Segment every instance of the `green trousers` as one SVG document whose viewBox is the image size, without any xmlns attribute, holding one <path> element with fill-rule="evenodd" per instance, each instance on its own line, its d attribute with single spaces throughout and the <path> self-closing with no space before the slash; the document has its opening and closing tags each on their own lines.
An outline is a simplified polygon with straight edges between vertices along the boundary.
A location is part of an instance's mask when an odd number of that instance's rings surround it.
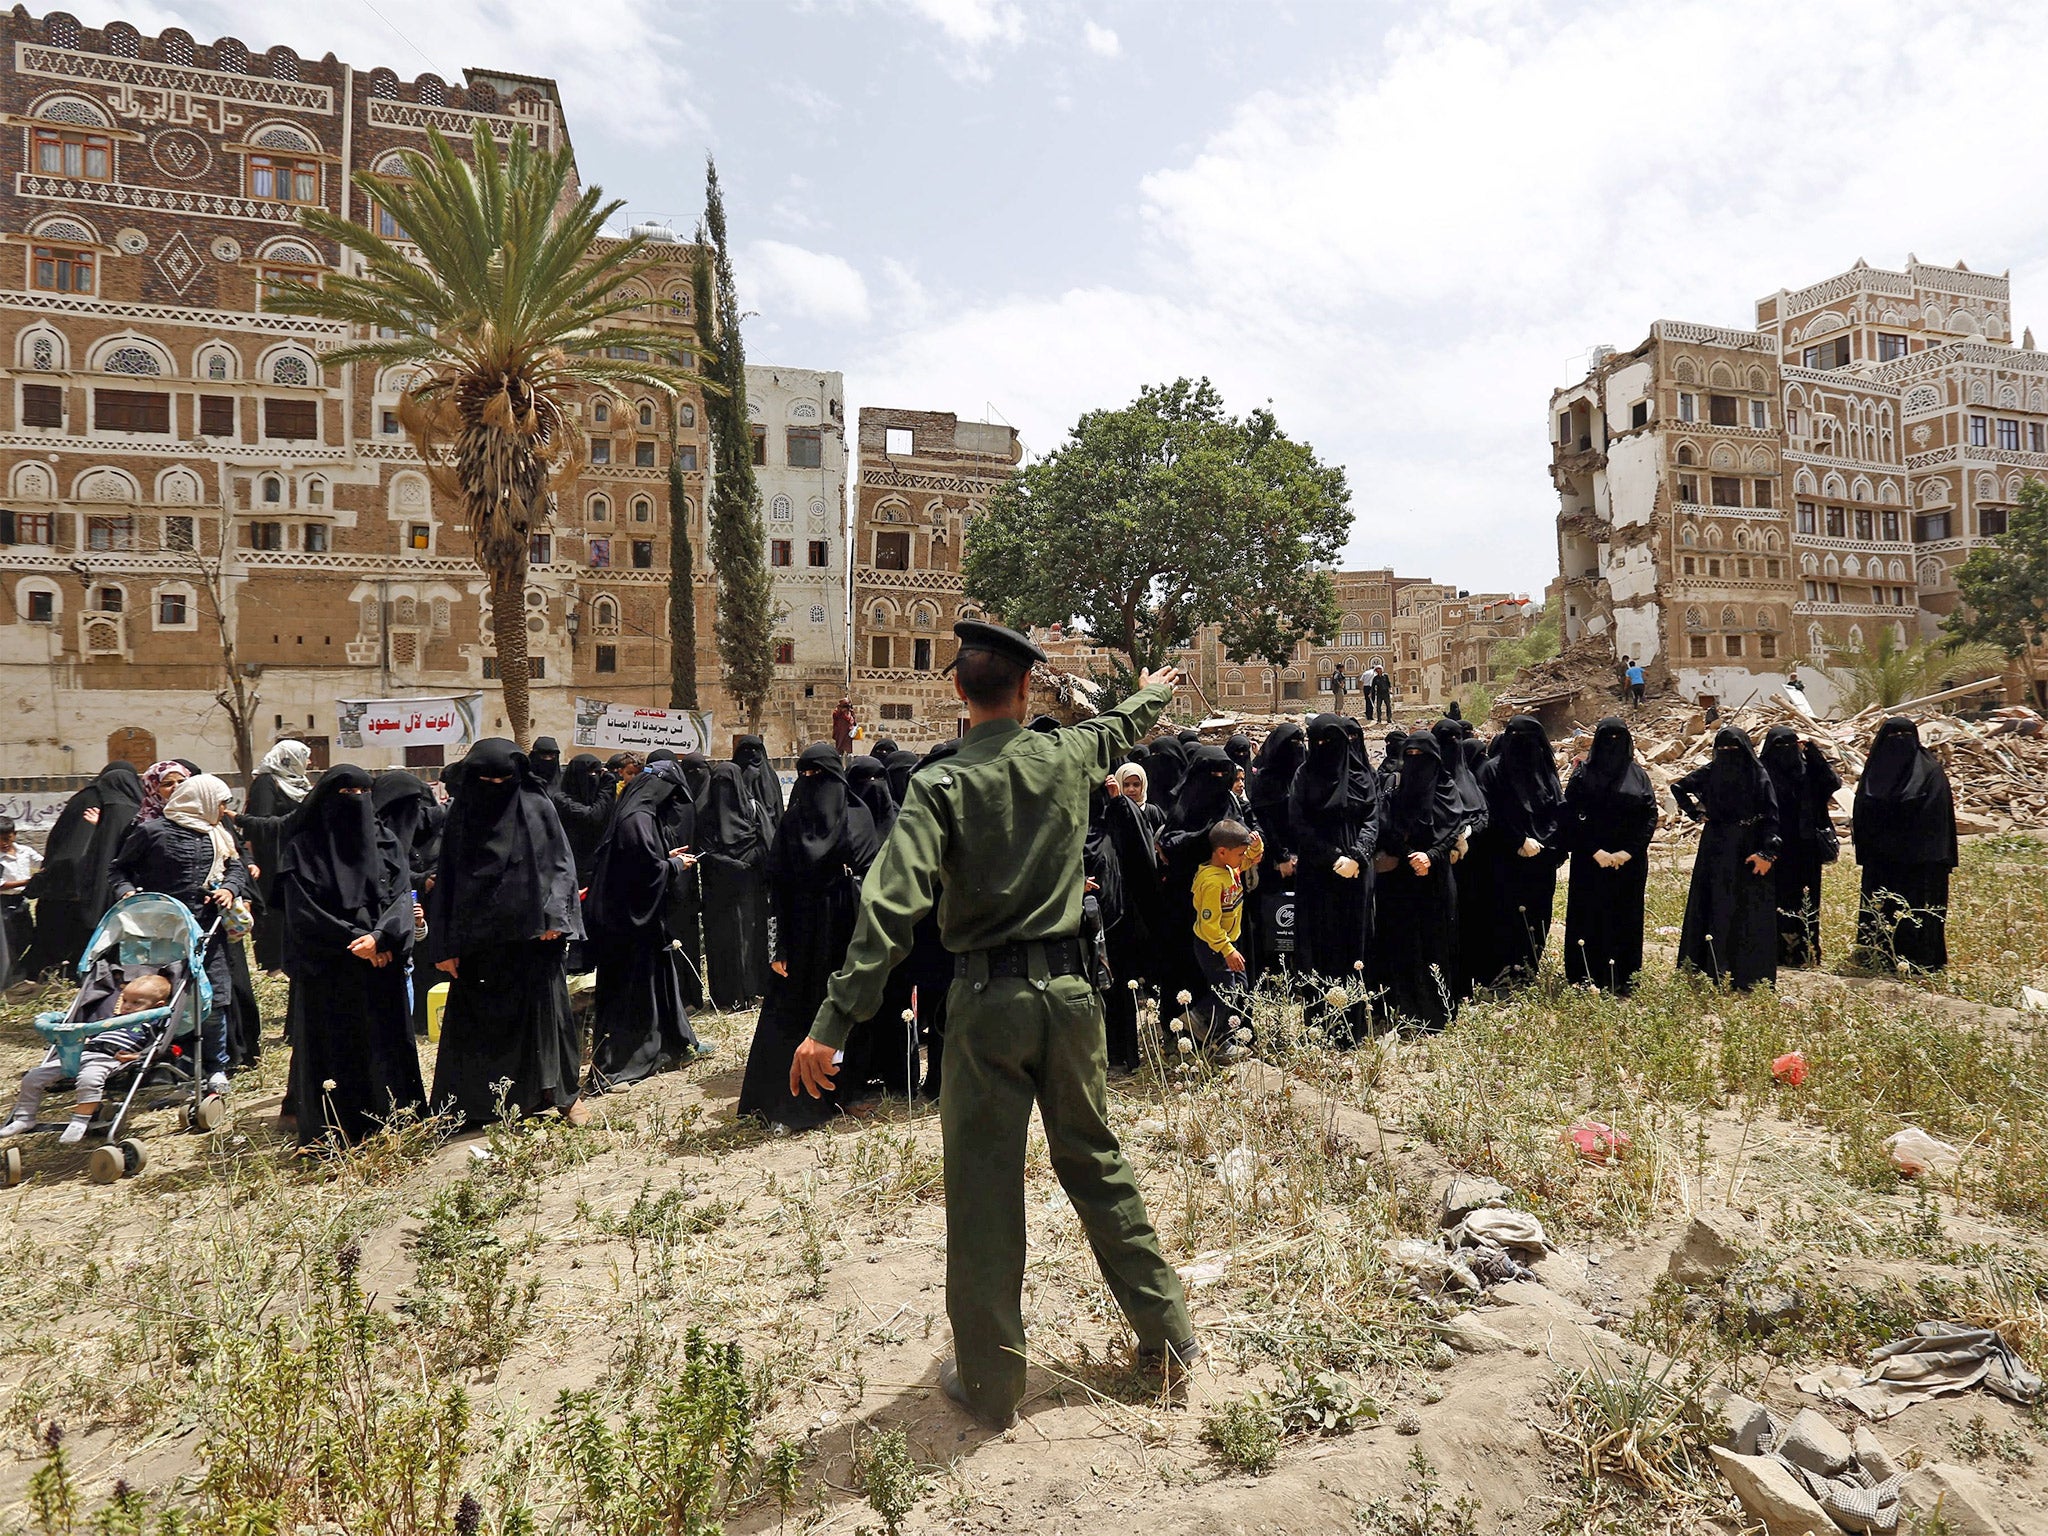
<svg viewBox="0 0 2048 1536">
<path fill-rule="evenodd" d="M 947 1218 L 947 1302 L 960 1378 L 977 1410 L 997 1420 L 1005 1419 L 1023 1395 L 1026 1373 L 1021 1291 L 1026 1259 L 1025 1166 L 1029 1120 L 1034 1101 L 1040 1108 L 1053 1169 L 1075 1209 L 1107 1283 L 1144 1349 L 1193 1338 L 1179 1276 L 1165 1261 L 1132 1172 L 1106 1119 L 1104 1022 L 1099 999 L 1083 978 L 1068 976 L 1040 982 L 1020 978 L 956 979 L 948 995 L 946 1061 L 941 1091 Z"/>
</svg>

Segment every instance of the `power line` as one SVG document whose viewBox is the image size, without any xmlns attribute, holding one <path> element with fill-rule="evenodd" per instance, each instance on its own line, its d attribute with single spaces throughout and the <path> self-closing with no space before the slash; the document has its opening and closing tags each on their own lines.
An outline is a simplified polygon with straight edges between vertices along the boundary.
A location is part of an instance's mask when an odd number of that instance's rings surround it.
<svg viewBox="0 0 2048 1536">
<path fill-rule="evenodd" d="M 362 0 L 366 7 L 390 30 L 437 73 L 442 74 L 446 78 L 453 77 L 440 63 L 429 56 L 402 31 L 370 0 Z"/>
</svg>

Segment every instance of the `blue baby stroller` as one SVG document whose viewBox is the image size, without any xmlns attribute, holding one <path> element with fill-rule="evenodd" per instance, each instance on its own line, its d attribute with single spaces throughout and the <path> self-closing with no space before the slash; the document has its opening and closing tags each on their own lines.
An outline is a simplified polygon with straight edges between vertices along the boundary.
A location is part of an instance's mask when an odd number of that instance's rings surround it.
<svg viewBox="0 0 2048 1536">
<path fill-rule="evenodd" d="M 116 903 L 101 919 L 77 964 L 82 986 L 67 1011 L 39 1015 L 34 1027 L 52 1045 L 43 1065 L 60 1065 L 66 1078 L 75 1077 L 89 1039 L 111 1028 L 147 1027 L 152 1035 L 135 1062 L 124 1064 L 108 1079 L 100 1116 L 120 1096 L 113 1114 L 92 1126 L 103 1142 L 91 1153 L 88 1172 L 93 1183 L 111 1183 L 140 1172 L 148 1159 L 142 1141 L 120 1135 L 141 1095 L 154 1094 L 141 1108 L 156 1109 L 183 1102 L 180 1127 L 213 1130 L 225 1116 L 225 1102 L 206 1090 L 205 1040 L 214 997 L 203 958 L 221 915 L 204 931 L 182 902 L 160 893 L 135 892 Z M 145 976 L 161 976 L 173 988 L 166 1005 L 119 1017 L 113 1016 L 123 987 Z M 0 1151 L 0 1184 L 12 1188 L 23 1175 L 19 1148 Z"/>
</svg>

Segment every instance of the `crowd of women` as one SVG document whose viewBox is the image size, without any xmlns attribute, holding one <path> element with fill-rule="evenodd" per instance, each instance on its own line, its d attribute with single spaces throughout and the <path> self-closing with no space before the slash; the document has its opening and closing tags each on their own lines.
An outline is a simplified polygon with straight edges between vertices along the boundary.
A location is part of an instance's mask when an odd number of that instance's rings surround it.
<svg viewBox="0 0 2048 1536">
<path fill-rule="evenodd" d="M 555 741 L 482 740 L 434 786 L 408 773 L 335 766 L 312 778 L 304 744 L 281 741 L 266 755 L 239 811 L 229 785 L 186 761 L 111 765 L 64 807 L 29 892 L 37 904 L 27 970 L 73 965 L 106 907 L 132 890 L 162 891 L 186 903 L 209 934 L 205 960 L 219 1001 L 204 1050 L 218 1087 L 258 1059 L 263 1035 L 238 922 L 249 911 L 256 965 L 288 976 L 291 1067 L 283 1114 L 305 1145 L 358 1139 L 400 1112 L 446 1112 L 473 1126 L 514 1110 L 586 1118 L 585 1100 L 701 1057 L 691 1010 L 761 1007 L 739 1094 L 739 1112 L 800 1130 L 875 1096 L 938 1093 L 952 962 L 927 917 L 875 1017 L 854 1030 L 832 1091 L 819 1100 L 790 1093 L 790 1065 L 846 952 L 866 875 L 918 776 L 945 762 L 953 742 L 916 755 L 884 740 L 851 761 L 825 742 L 802 752 L 788 801 L 762 741 L 744 736 L 728 762 L 671 753 L 562 756 Z M 1110 1064 L 1138 1066 L 1140 998 L 1206 1023 L 1196 1036 L 1223 1055 L 1251 1040 L 1237 991 L 1268 979 L 1307 998 L 1313 1020 L 1341 1044 L 1386 1024 L 1440 1029 L 1475 991 L 1510 989 L 1533 978 L 1550 939 L 1560 870 L 1570 864 L 1562 946 L 1568 980 L 1626 993 L 1643 967 L 1647 862 L 1660 807 L 1624 721 L 1604 719 L 1565 779 L 1540 722 L 1520 715 L 1488 739 L 1454 714 L 1426 729 L 1388 732 L 1376 763 L 1358 720 L 1331 713 L 1212 745 L 1190 730 L 1139 746 L 1095 791 L 1084 858 L 1086 940 L 1105 999 Z M 1818 745 L 1778 726 L 1758 754 L 1742 730 L 1722 729 L 1710 761 L 1673 786 L 1677 808 L 1703 824 L 1679 945 L 1679 965 L 1745 988 L 1822 957 L 1820 882 L 1839 848 L 1828 810 L 1842 781 Z M 1903 717 L 1883 725 L 1855 791 L 1852 838 L 1863 878 L 1856 945 L 1911 967 L 1944 965 L 1947 884 L 1958 846 L 1944 769 Z M 1244 884 L 1243 969 L 1220 998 L 1200 962 L 1191 894 L 1226 822 L 1257 834 Z M 415 1043 L 439 982 L 448 985 L 431 1091 Z M 569 977 L 593 973 L 590 1039 L 571 1009 Z"/>
</svg>

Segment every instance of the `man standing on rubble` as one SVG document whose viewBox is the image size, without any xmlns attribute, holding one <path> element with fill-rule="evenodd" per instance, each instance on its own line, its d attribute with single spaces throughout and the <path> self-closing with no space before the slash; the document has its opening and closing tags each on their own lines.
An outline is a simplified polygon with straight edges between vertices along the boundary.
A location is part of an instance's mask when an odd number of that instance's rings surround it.
<svg viewBox="0 0 2048 1536">
<path fill-rule="evenodd" d="M 1634 707 L 1640 708 L 1644 702 L 1646 679 L 1645 669 L 1636 660 L 1624 658 L 1625 677 L 1631 693 Z"/>
<path fill-rule="evenodd" d="M 1340 659 L 1335 665 L 1328 682 L 1329 689 L 1332 694 L 1332 712 L 1339 715 L 1346 714 L 1345 699 L 1349 690 L 1350 680 L 1344 669 L 1344 664 Z"/>
</svg>

